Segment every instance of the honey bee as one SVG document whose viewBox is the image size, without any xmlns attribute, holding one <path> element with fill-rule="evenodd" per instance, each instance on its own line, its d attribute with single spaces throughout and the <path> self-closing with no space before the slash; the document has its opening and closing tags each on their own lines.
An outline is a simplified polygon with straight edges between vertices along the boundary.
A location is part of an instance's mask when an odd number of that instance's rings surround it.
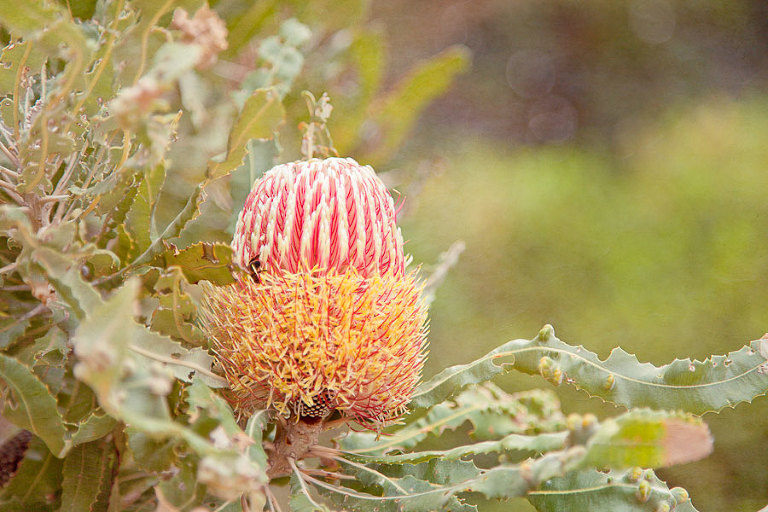
<svg viewBox="0 0 768 512">
<path fill-rule="evenodd" d="M 258 275 L 260 271 L 261 262 L 255 257 L 249 261 L 248 266 L 248 270 L 251 276 L 256 283 L 261 283 L 260 279 Z"/>
</svg>

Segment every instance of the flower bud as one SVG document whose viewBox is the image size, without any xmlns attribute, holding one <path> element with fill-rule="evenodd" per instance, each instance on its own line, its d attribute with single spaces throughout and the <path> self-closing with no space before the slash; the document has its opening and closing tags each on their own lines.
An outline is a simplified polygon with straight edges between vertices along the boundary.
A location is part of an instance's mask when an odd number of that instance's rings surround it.
<svg viewBox="0 0 768 512">
<path fill-rule="evenodd" d="M 252 262 L 257 261 L 259 270 L 299 272 L 316 268 L 343 272 L 348 268 L 353 268 L 363 277 L 391 272 L 397 275 L 404 274 L 405 261 L 402 236 L 396 224 L 396 211 L 392 197 L 370 166 L 362 166 L 350 158 L 330 158 L 288 163 L 274 167 L 255 183 L 239 217 L 233 242 L 234 260 L 242 269 L 251 270 Z"/>
</svg>

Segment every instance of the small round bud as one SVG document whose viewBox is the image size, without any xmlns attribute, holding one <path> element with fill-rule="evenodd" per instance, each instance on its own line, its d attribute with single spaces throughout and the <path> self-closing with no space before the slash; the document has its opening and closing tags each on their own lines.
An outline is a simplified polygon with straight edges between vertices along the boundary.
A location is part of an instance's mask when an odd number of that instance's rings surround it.
<svg viewBox="0 0 768 512">
<path fill-rule="evenodd" d="M 675 505 L 679 505 L 689 501 L 690 497 L 688 493 L 684 488 L 680 487 L 673 487 L 670 491 L 675 501 Z"/>
<path fill-rule="evenodd" d="M 643 503 L 647 502 L 650 497 L 651 491 L 651 487 L 650 483 L 646 480 L 641 480 L 638 485 L 638 488 L 636 492 L 636 497 L 639 502 Z"/>
</svg>

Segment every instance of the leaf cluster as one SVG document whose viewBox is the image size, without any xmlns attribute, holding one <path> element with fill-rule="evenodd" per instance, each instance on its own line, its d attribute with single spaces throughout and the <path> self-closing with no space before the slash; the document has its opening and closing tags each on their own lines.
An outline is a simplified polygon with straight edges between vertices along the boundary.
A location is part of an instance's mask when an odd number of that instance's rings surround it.
<svg viewBox="0 0 768 512">
<path fill-rule="evenodd" d="M 202 504 L 221 509 L 254 509 L 265 500 L 266 458 L 260 439 L 267 416 L 239 425 L 217 389 L 224 386 L 197 320 L 201 280 L 220 286 L 233 282 L 230 245 L 232 220 L 254 179 L 278 160 L 292 157 L 278 142 L 301 138 L 296 128 L 307 113 L 294 108 L 303 102 L 295 86 L 318 87 L 311 75 L 331 64 L 323 60 L 312 69 L 310 56 L 330 52 L 329 38 L 343 27 L 323 22 L 333 12 L 356 12 L 350 22 L 363 28 L 365 3 L 352 0 L 317 10 L 306 2 L 219 2 L 212 11 L 200 0 L 158 2 L 143 0 L 52 2 L 42 0 L 0 5 L 3 44 L 0 71 L 0 384 L 2 399 L 3 484 L 0 499 L 2 510 L 182 510 Z M 354 72 L 362 67 L 349 48 L 336 48 L 332 59 L 338 71 Z M 350 108 L 362 119 L 379 92 L 372 90 Z M 404 136 L 387 135 L 389 149 Z"/>
</svg>

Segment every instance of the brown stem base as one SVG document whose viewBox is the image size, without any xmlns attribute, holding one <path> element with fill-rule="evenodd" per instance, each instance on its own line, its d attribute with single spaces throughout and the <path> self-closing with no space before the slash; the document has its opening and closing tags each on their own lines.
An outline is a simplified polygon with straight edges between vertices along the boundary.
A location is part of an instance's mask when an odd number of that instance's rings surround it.
<svg viewBox="0 0 768 512">
<path fill-rule="evenodd" d="M 271 478 L 289 475 L 292 469 L 290 462 L 300 460 L 317 444 L 320 433 L 324 430 L 324 421 L 307 421 L 303 418 L 297 419 L 280 419 L 277 424 L 277 429 L 273 445 L 269 451 L 269 462 L 267 474 Z"/>
</svg>

